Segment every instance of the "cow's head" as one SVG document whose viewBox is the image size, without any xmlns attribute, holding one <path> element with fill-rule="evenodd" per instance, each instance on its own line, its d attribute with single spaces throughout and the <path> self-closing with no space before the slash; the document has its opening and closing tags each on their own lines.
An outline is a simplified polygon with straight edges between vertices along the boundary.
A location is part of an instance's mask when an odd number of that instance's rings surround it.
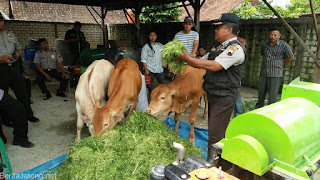
<svg viewBox="0 0 320 180">
<path fill-rule="evenodd" d="M 93 134 L 96 136 L 102 135 L 105 131 L 111 129 L 118 123 L 124 120 L 124 119 L 128 113 L 131 106 L 125 107 L 127 106 L 125 106 L 114 109 L 106 108 L 97 108 L 93 119 L 93 124 L 95 133 Z"/>
<path fill-rule="evenodd" d="M 146 111 L 149 114 L 153 116 L 164 115 L 168 115 L 169 111 L 170 112 L 173 102 L 174 95 L 177 93 L 177 90 L 169 86 L 164 84 L 160 84 L 159 86 L 152 91 L 150 97 L 151 97 L 151 101 L 149 106 Z"/>
</svg>

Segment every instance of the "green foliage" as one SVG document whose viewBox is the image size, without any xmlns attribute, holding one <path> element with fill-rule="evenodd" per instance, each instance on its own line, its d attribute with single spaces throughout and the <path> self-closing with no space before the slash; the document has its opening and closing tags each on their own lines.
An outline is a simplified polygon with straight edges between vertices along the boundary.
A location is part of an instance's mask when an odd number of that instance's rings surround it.
<svg viewBox="0 0 320 180">
<path fill-rule="evenodd" d="M 56 179 L 66 180 L 77 179 L 101 179 L 105 180 L 120 179 L 128 179 L 132 180 L 149 179 L 150 169 L 159 164 L 168 165 L 177 159 L 177 153 L 172 144 L 174 142 L 182 143 L 186 150 L 186 156 L 195 155 L 201 158 L 201 149 L 193 145 L 186 140 L 179 137 L 161 121 L 154 118 L 145 113 L 136 111 L 131 115 L 129 120 L 125 122 L 122 126 L 117 125 L 114 129 L 106 131 L 106 133 L 98 137 L 89 137 L 75 144 L 68 154 L 67 158 L 62 165 L 57 171 Z"/>
<path fill-rule="evenodd" d="M 258 5 L 253 6 L 250 1 L 251 0 L 246 0 L 241 4 L 229 12 L 234 13 L 235 13 L 242 19 L 267 19 L 274 16 L 273 12 L 268 8 L 262 0 L 259 0 L 260 4 Z M 278 6 L 273 6 L 273 7 L 282 17 L 289 18 L 298 18 L 300 13 L 310 13 L 311 11 L 310 5 L 308 0 L 291 0 L 291 4 L 286 6 L 287 7 L 283 8 Z M 314 0 L 314 3 L 315 11 L 318 12 L 320 11 L 320 0 Z M 271 3 L 271 0 L 267 2 Z"/>
<path fill-rule="evenodd" d="M 141 22 L 150 23 L 150 22 L 157 23 L 172 22 L 179 21 L 179 19 L 178 17 L 185 11 L 181 8 L 176 8 L 170 9 L 168 8 L 176 7 L 180 5 L 177 1 L 176 3 L 167 4 L 159 6 L 148 6 L 143 8 L 139 17 Z"/>
<path fill-rule="evenodd" d="M 179 62 L 175 61 L 175 57 L 181 56 L 183 54 L 182 51 L 183 50 L 187 51 L 184 45 L 177 39 L 178 40 L 171 41 L 164 45 L 164 48 L 161 53 L 162 53 L 162 55 L 163 65 L 166 66 L 168 65 L 170 71 L 176 74 L 180 72 L 184 73 L 183 72 L 183 71 L 185 64 L 183 61 Z"/>
<path fill-rule="evenodd" d="M 312 12 L 311 11 L 310 4 L 309 5 L 309 0 L 291 0 L 291 5 L 289 6 L 287 6 L 287 10 L 293 14 L 308 13 Z M 320 10 L 320 0 L 314 0 L 314 4 L 315 12 L 319 12 Z"/>
</svg>

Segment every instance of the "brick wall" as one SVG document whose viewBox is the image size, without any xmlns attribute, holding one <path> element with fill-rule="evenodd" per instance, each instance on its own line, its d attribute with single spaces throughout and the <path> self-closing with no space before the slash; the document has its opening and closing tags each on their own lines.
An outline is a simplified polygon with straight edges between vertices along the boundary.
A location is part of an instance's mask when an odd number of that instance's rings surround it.
<svg viewBox="0 0 320 180">
<path fill-rule="evenodd" d="M 28 42 L 32 39 L 46 38 L 48 40 L 50 47 L 55 49 L 55 39 L 64 39 L 65 32 L 73 27 L 73 23 L 61 23 L 39 22 L 16 21 L 15 21 L 5 21 L 5 28 L 13 31 L 16 35 L 23 48 L 30 43 Z M 84 33 L 86 37 L 88 42 L 91 44 L 91 48 L 96 48 L 98 45 L 103 44 L 102 31 L 98 25 L 94 24 L 83 24 L 82 29 L 81 29 Z"/>
</svg>

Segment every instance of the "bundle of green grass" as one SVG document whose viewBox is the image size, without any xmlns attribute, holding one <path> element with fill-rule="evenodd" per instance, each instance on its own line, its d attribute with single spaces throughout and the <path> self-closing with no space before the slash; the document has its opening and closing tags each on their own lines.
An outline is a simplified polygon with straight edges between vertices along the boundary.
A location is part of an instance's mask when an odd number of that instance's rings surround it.
<svg viewBox="0 0 320 180">
<path fill-rule="evenodd" d="M 173 40 L 175 41 L 171 41 L 164 45 L 164 49 L 162 51 L 162 55 L 163 65 L 166 66 L 168 65 L 170 71 L 176 74 L 180 72 L 184 73 L 183 72 L 183 71 L 185 64 L 183 61 L 179 62 L 175 61 L 175 57 L 181 56 L 183 54 L 182 51 L 183 50 L 187 51 L 184 45 L 178 40 Z"/>
<path fill-rule="evenodd" d="M 128 121 L 121 126 L 117 126 L 113 129 L 108 131 L 100 137 L 89 137 L 77 143 L 71 150 L 61 167 L 57 170 L 57 174 L 56 178 L 61 180 L 72 179 L 132 179 L 149 179 L 150 169 L 156 165 L 168 165 L 175 161 L 177 157 L 177 153 L 171 143 L 176 142 L 180 143 L 186 148 L 186 157 L 193 155 L 201 157 L 201 149 L 191 144 L 186 140 L 180 138 L 162 122 L 142 112 L 134 112 Z"/>
</svg>

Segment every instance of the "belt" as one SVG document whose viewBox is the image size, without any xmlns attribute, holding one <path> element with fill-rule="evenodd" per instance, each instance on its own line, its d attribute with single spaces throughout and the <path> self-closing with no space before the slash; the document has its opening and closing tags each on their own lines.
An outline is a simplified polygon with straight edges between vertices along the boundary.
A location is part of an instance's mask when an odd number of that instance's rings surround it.
<svg viewBox="0 0 320 180">
<path fill-rule="evenodd" d="M 0 63 L 0 66 L 7 66 L 11 67 L 12 66 L 16 66 L 18 64 L 16 60 L 15 62 L 11 63 Z"/>
<path fill-rule="evenodd" d="M 53 71 L 57 69 L 55 69 L 45 69 L 45 71 Z"/>
</svg>

